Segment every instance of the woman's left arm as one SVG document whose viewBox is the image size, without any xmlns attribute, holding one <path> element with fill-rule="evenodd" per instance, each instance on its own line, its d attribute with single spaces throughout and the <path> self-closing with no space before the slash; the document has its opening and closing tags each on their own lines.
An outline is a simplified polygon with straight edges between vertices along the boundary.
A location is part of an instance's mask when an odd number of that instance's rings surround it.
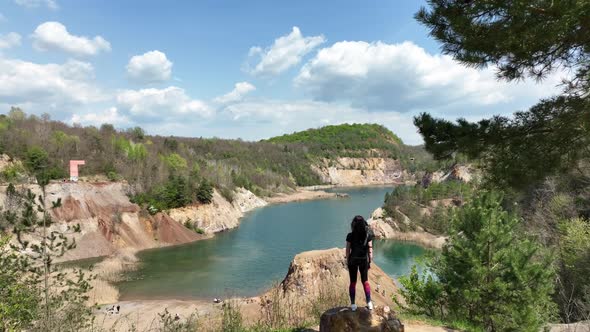
<svg viewBox="0 0 590 332">
<path fill-rule="evenodd" d="M 373 258 L 373 244 L 372 240 L 368 242 L 369 250 L 369 261 L 372 262 Z"/>
</svg>

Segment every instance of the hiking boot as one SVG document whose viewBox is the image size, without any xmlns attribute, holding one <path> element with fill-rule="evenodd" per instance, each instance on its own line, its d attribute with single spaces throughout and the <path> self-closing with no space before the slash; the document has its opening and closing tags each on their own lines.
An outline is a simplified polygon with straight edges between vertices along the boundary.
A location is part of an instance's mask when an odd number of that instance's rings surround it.
<svg viewBox="0 0 590 332">
<path fill-rule="evenodd" d="M 371 301 L 370 300 L 367 304 L 367 306 L 369 310 L 373 310 L 374 308 L 373 302 Z"/>
<path fill-rule="evenodd" d="M 357 310 L 357 305 L 356 304 L 352 304 L 351 307 L 351 309 L 353 312 Z"/>
</svg>

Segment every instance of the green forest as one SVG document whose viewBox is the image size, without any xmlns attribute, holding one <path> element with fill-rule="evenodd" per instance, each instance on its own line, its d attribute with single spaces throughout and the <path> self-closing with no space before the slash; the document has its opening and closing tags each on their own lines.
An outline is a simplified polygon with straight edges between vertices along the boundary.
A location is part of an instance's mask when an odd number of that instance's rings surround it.
<svg viewBox="0 0 590 332">
<path fill-rule="evenodd" d="M 16 183 L 30 180 L 31 176 L 41 177 L 49 180 L 67 179 L 68 163 L 70 159 L 85 159 L 87 164 L 80 169 L 81 176 L 104 175 L 111 181 L 126 180 L 132 186 L 134 199 L 137 203 L 150 203 L 157 206 L 158 210 L 183 206 L 195 201 L 208 202 L 207 194 L 199 199 L 199 187 L 209 193 L 214 186 L 230 201 L 235 187 L 243 187 L 260 196 L 267 196 L 277 192 L 288 192 L 296 187 L 322 184 L 317 174 L 312 171 L 311 165 L 324 159 L 345 156 L 367 157 L 372 156 L 387 156 L 409 160 L 409 154 L 415 154 L 425 163 L 432 160 L 418 147 L 407 147 L 390 131 L 383 126 L 372 124 L 347 124 L 320 128 L 257 142 L 211 138 L 196 138 L 168 137 L 148 135 L 139 127 L 119 131 L 107 123 L 97 127 L 70 126 L 62 122 L 51 120 L 49 116 L 28 115 L 21 109 L 13 108 L 5 115 L 0 115 L 0 152 L 23 162 L 7 168 L 0 175 L 0 181 Z"/>
<path fill-rule="evenodd" d="M 429 273 L 420 273 L 418 267 L 400 280 L 406 302 L 402 307 L 408 313 L 441 321 L 445 325 L 471 331 L 539 331 L 548 322 L 569 323 L 588 320 L 590 316 L 590 205 L 590 161 L 587 147 L 590 134 L 588 130 L 590 91 L 590 4 L 586 1 L 493 1 L 489 2 L 432 0 L 414 16 L 442 46 L 442 51 L 467 66 L 495 68 L 498 80 L 515 81 L 527 78 L 542 79 L 559 68 L 568 70 L 573 74 L 563 79 L 561 94 L 542 100 L 528 109 L 519 111 L 510 116 L 494 116 L 474 123 L 462 118 L 452 121 L 424 113 L 415 117 L 414 122 L 425 143 L 425 149 L 437 160 L 455 160 L 459 156 L 477 165 L 482 172 L 481 182 L 467 184 L 449 182 L 394 191 L 386 196 L 384 208 L 389 217 L 403 212 L 431 233 L 448 235 L 448 239 L 441 251 L 432 254 L 424 263 Z M 437 208 L 429 218 L 419 213 L 431 201 L 451 198 L 459 202 L 446 208 Z"/>
</svg>

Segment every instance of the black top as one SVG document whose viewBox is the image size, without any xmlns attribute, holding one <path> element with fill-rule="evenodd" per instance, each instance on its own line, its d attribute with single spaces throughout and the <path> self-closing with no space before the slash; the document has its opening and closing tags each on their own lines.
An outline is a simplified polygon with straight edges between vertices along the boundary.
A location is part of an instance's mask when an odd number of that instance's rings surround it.
<svg viewBox="0 0 590 332">
<path fill-rule="evenodd" d="M 359 239 L 353 239 L 352 233 L 347 233 L 346 241 L 350 243 L 351 250 L 350 257 L 357 259 L 368 259 L 369 249 L 368 251 L 369 243 L 374 239 L 374 235 L 370 229 L 367 232 L 366 246 L 365 243 L 365 238 Z"/>
</svg>

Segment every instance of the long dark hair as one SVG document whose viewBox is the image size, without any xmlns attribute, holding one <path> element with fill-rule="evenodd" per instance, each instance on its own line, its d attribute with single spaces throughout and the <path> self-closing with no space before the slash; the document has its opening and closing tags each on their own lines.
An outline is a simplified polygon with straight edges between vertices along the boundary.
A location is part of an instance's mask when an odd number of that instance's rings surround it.
<svg viewBox="0 0 590 332">
<path fill-rule="evenodd" d="M 352 241 L 358 243 L 363 243 L 367 235 L 367 223 L 363 217 L 359 215 L 358 215 L 353 218 L 353 219 L 351 223 L 352 237 Z"/>
</svg>

